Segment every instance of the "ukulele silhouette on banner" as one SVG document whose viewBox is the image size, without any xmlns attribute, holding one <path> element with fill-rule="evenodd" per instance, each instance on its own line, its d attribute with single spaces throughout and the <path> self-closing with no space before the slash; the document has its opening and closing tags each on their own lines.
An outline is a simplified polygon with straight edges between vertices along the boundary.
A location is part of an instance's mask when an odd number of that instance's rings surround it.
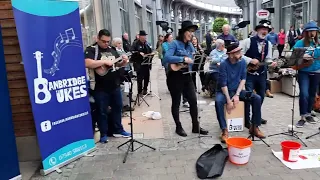
<svg viewBox="0 0 320 180">
<path fill-rule="evenodd" d="M 34 79 L 34 85 L 35 99 L 35 103 L 38 104 L 44 104 L 50 101 L 51 99 L 51 94 L 49 90 L 48 89 L 48 80 L 42 77 L 42 65 L 43 53 L 39 51 L 37 51 L 34 53 L 37 65 L 37 73 L 38 77 Z M 40 99 L 40 96 L 39 98 L 40 93 L 44 93 L 44 97 Z"/>
<path fill-rule="evenodd" d="M 61 60 L 62 53 L 64 49 L 71 46 L 76 47 L 83 48 L 82 44 L 81 39 L 75 36 L 74 30 L 73 28 L 69 28 L 64 31 L 64 33 L 59 33 L 59 35 L 56 39 L 54 43 L 54 49 L 51 54 L 54 59 L 53 65 L 48 69 L 44 69 L 44 72 L 49 75 L 54 76 L 57 70 L 58 71 L 59 70 L 60 58 Z"/>
</svg>

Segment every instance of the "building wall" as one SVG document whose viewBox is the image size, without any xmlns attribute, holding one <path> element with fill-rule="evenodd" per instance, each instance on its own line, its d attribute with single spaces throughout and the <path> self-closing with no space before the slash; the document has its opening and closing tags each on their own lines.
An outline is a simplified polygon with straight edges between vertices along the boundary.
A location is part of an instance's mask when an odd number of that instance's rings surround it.
<svg viewBox="0 0 320 180">
<path fill-rule="evenodd" d="M 33 118 L 27 85 L 25 76 L 24 67 L 20 62 L 22 61 L 19 44 L 12 10 L 11 1 L 0 0 L 0 23 L 2 27 L 3 40 L 6 66 L 7 71 L 7 75 L 9 87 L 12 112 L 14 127 L 16 138 L 19 159 L 20 161 L 35 160 L 40 158 L 39 152 L 36 139 L 36 132 Z M 34 147 L 31 152 L 30 147 Z"/>
</svg>

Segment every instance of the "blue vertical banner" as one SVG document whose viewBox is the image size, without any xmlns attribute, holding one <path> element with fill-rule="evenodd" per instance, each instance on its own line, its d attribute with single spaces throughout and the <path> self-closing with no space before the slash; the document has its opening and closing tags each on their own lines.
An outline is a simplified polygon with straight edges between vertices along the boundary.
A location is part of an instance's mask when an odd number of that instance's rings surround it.
<svg viewBox="0 0 320 180">
<path fill-rule="evenodd" d="M 43 174 L 47 174 L 64 165 L 79 158 L 95 149 L 95 145 L 93 137 L 88 91 L 84 59 L 81 28 L 80 23 L 79 5 L 77 1 L 47 0 L 12 0 L 12 4 L 25 71 L 32 108 L 42 160 L 43 168 Z"/>
<path fill-rule="evenodd" d="M 7 74 L 5 65 L 5 61 L 3 43 L 1 29 L 0 25 L 0 83 L 1 81 L 0 90 L 0 99 L 1 97 L 0 106 L 0 141 L 2 146 L 0 156 L 1 161 L 0 166 L 0 180 L 17 180 L 21 178 L 18 160 L 17 150 L 12 118 L 12 114 L 8 87 Z"/>
</svg>

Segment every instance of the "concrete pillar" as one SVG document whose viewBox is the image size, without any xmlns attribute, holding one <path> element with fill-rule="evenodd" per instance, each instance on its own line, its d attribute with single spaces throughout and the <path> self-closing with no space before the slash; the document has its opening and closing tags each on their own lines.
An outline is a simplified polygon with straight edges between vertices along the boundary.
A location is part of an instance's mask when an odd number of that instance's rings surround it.
<svg viewBox="0 0 320 180">
<path fill-rule="evenodd" d="M 157 14 L 156 1 L 152 1 L 153 5 L 152 3 L 153 15 L 152 19 L 153 23 L 152 22 L 153 26 L 153 34 L 154 44 L 151 46 L 156 47 L 156 43 L 157 37 L 159 34 L 159 32 L 157 30 L 156 19 L 157 21 Z"/>
<path fill-rule="evenodd" d="M 319 9 L 320 4 L 319 0 L 310 0 L 311 5 L 309 6 L 311 7 L 310 10 L 310 20 L 319 21 L 320 15 L 319 16 L 320 12 Z"/>
<path fill-rule="evenodd" d="M 147 16 L 146 5 L 146 1 L 144 1 L 142 0 L 142 6 L 141 11 L 142 17 L 140 17 L 142 21 L 142 30 L 143 30 L 147 31 L 148 27 L 146 26 L 148 26 L 147 21 Z"/>
<path fill-rule="evenodd" d="M 112 25 L 111 28 L 111 32 L 113 37 L 121 37 L 122 35 L 121 24 L 121 20 L 119 23 L 119 18 L 110 18 L 111 22 L 110 24 Z M 110 10 L 110 14 L 113 16 L 117 17 L 121 17 L 120 12 L 118 1 L 109 1 Z"/>
<path fill-rule="evenodd" d="M 160 21 L 163 20 L 163 16 L 161 4 L 162 4 L 162 0 L 155 0 L 156 16 L 156 21 Z M 160 26 L 157 26 L 156 28 L 157 30 L 158 35 L 161 31 L 162 33 L 162 30 Z"/>
<path fill-rule="evenodd" d="M 243 37 L 246 38 L 248 37 L 249 31 L 251 31 L 252 23 L 251 19 L 248 17 L 250 17 L 249 14 L 250 13 L 249 9 L 249 5 L 247 0 L 244 0 L 244 4 L 242 13 L 243 15 L 243 21 L 248 21 L 249 19 L 251 24 L 247 26 L 247 27 L 243 29 Z"/>
<path fill-rule="evenodd" d="M 272 26 L 274 27 L 275 31 L 275 32 L 279 32 L 281 27 L 281 21 L 280 23 L 281 19 L 280 17 L 281 15 L 281 2 L 279 1 L 273 1 L 274 13 L 271 20 Z"/>
<path fill-rule="evenodd" d="M 174 34 L 172 35 L 177 36 L 178 32 L 179 24 L 179 18 L 178 11 L 181 6 L 179 5 L 181 4 L 175 4 L 174 9 L 174 16 L 175 24 L 174 31 L 176 31 L 172 33 Z"/>
<path fill-rule="evenodd" d="M 101 30 L 102 28 L 103 30 L 103 23 L 102 8 L 101 1 L 99 0 L 95 0 L 93 1 L 94 5 L 95 17 L 97 31 Z"/>
<path fill-rule="evenodd" d="M 129 38 L 132 43 L 134 39 L 135 39 L 137 31 L 136 33 L 135 13 L 135 5 L 134 0 L 128 0 L 128 7 L 129 21 L 130 31 Z"/>
<path fill-rule="evenodd" d="M 256 16 L 256 12 L 261 9 L 261 6 L 262 0 L 256 0 L 256 7 L 254 13 L 255 18 Z M 263 19 L 256 18 L 256 24 L 260 23 L 258 22 L 262 20 Z"/>
<path fill-rule="evenodd" d="M 170 0 L 166 0 L 166 3 L 164 3 L 165 5 L 164 9 L 165 11 L 165 17 L 168 23 L 169 27 L 171 26 L 171 11 L 170 13 L 171 9 L 170 7 L 171 1 Z"/>
<path fill-rule="evenodd" d="M 255 4 L 256 0 L 248 0 L 249 2 L 249 13 L 250 23 L 251 27 L 250 25 L 251 31 L 256 25 L 256 13 L 255 15 L 256 11 L 256 6 Z"/>
<path fill-rule="evenodd" d="M 182 6 L 181 9 L 182 16 L 182 20 L 185 20 L 186 19 L 186 15 L 187 7 L 186 6 Z"/>
</svg>

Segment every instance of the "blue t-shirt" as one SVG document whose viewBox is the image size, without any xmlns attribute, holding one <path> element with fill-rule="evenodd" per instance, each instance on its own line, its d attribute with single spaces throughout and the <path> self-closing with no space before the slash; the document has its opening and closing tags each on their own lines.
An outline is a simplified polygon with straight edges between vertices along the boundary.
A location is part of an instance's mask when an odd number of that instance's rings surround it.
<svg viewBox="0 0 320 180">
<path fill-rule="evenodd" d="M 241 81 L 246 79 L 246 73 L 247 75 L 246 67 L 247 65 L 245 60 L 243 59 L 239 60 L 237 63 L 233 64 L 230 61 L 228 57 L 227 59 L 221 62 L 219 72 L 219 77 L 218 81 L 219 81 L 218 85 L 219 89 L 217 90 L 221 91 L 221 88 L 227 86 L 229 91 L 236 91 Z"/>
<path fill-rule="evenodd" d="M 311 66 L 300 69 L 299 71 L 312 72 L 319 71 L 320 69 L 320 60 L 315 60 Z M 313 51 L 306 51 L 306 53 L 312 56 L 316 59 L 319 59 L 320 57 L 320 47 L 319 45 L 316 49 L 315 47 L 314 53 L 313 55 Z M 298 48 L 305 47 L 303 39 L 298 41 L 297 41 L 294 46 L 293 48 Z M 314 48 L 314 43 L 312 42 L 310 42 L 310 48 Z"/>
</svg>

